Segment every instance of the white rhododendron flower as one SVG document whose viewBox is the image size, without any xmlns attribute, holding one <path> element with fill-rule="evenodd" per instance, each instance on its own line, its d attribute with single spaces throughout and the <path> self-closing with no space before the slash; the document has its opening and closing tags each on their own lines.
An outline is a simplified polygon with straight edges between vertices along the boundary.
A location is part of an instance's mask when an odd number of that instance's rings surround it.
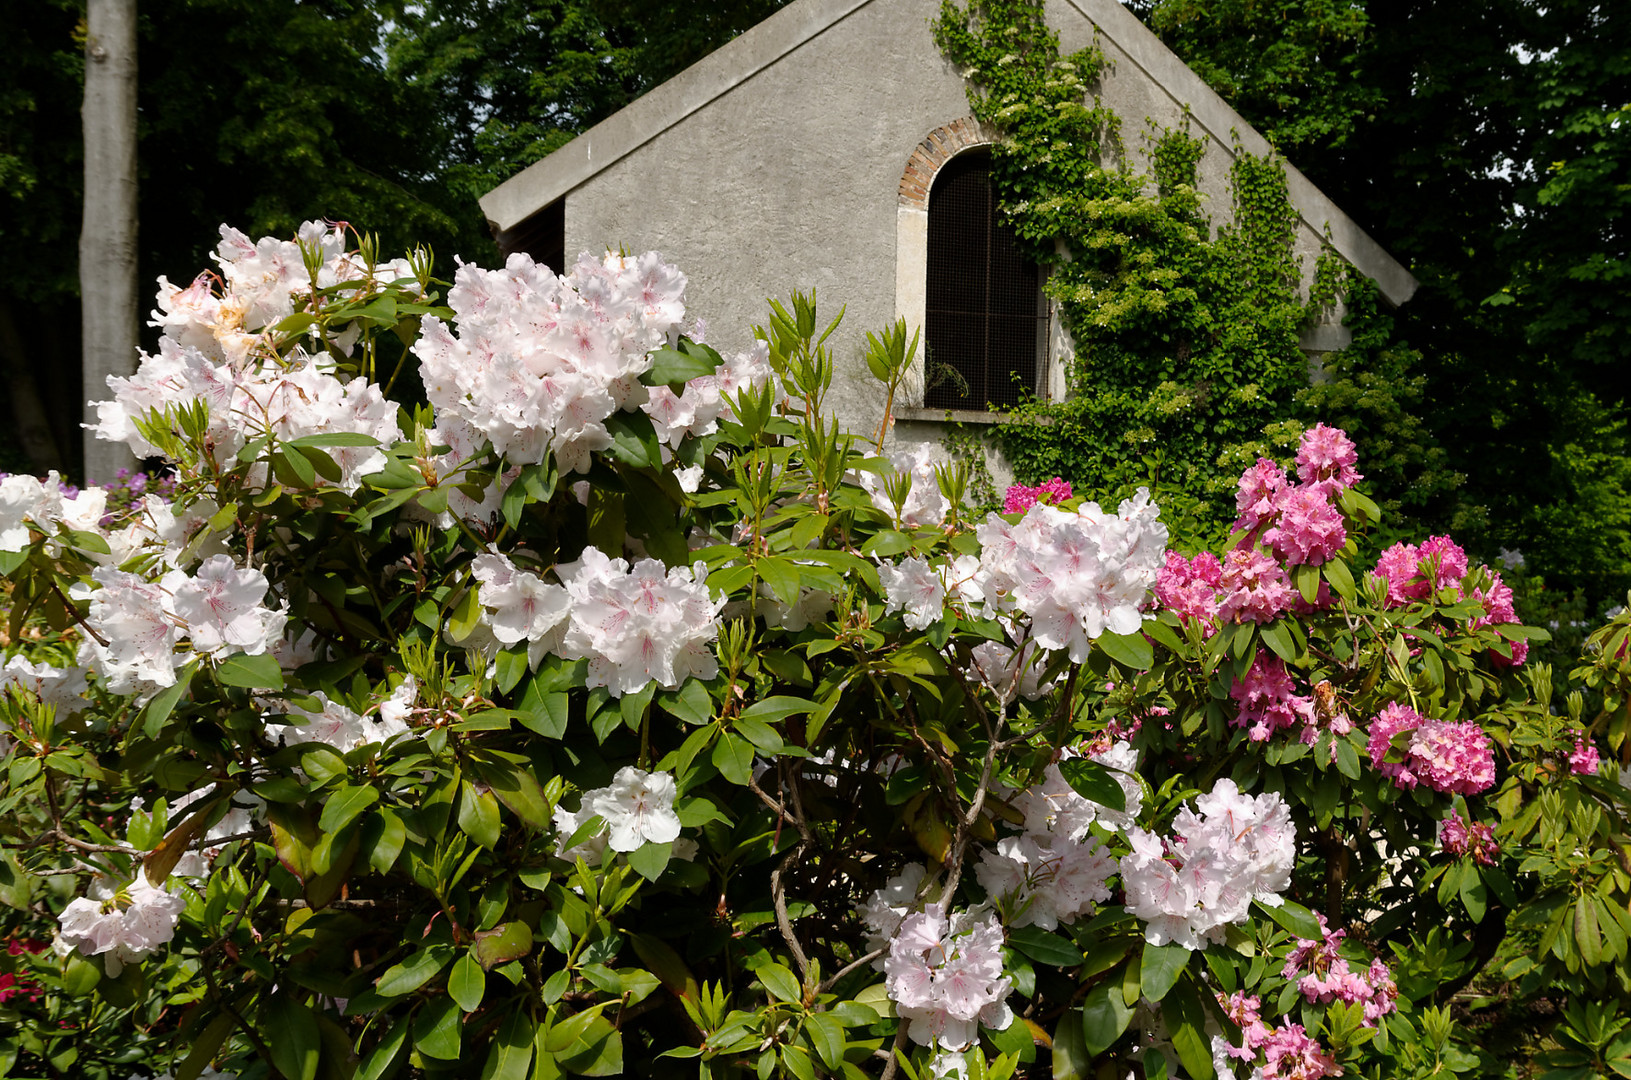
<svg viewBox="0 0 1631 1080">
<path fill-rule="evenodd" d="M 597 790 L 585 798 L 585 803 L 607 823 L 608 844 L 613 851 L 632 852 L 646 843 L 670 843 L 679 836 L 680 823 L 673 806 L 677 790 L 673 775 L 664 772 L 647 773 L 633 767 L 624 767 L 618 771 L 611 785 Z"/>
<path fill-rule="evenodd" d="M 648 352 L 665 342 L 683 317 L 684 275 L 653 252 L 637 257 L 582 255 L 566 277 L 558 277 L 525 254 L 512 254 L 502 270 L 491 271 L 461 264 L 447 300 L 456 315 L 457 332 L 431 315 L 422 320 L 422 336 L 415 346 L 427 395 L 441 417 L 463 421 L 483 433 L 497 452 L 514 464 L 534 464 L 553 452 L 563 473 L 588 471 L 591 452 L 612 446 L 607 421 L 616 411 L 644 406 L 649 396 L 637 377 L 649 367 Z M 692 405 L 707 405 L 698 399 L 692 404 L 672 403 L 672 418 L 688 427 L 699 420 Z"/>
<path fill-rule="evenodd" d="M 473 561 L 473 573 L 479 583 L 479 600 L 484 612 L 484 621 L 498 642 L 506 646 L 528 642 L 530 658 L 534 666 L 544 653 L 559 651 L 560 641 L 566 631 L 571 601 L 566 587 L 547 583 L 537 575 L 518 568 L 503 554 L 483 553 Z"/>
<path fill-rule="evenodd" d="M 646 772 L 633 767 L 624 767 L 618 771 L 610 785 L 584 792 L 580 809 L 573 813 L 557 806 L 553 819 L 558 831 L 557 854 L 568 859 L 582 857 L 591 862 L 598 861 L 607 848 L 617 852 L 631 852 L 649 843 L 676 843 L 676 854 L 680 853 L 678 839 L 681 826 L 673 805 L 678 790 L 673 776 L 665 772 Z M 596 814 L 602 818 L 603 828 L 570 849 L 563 845 Z M 690 845 L 683 857 L 694 857 L 695 847 Z"/>
<path fill-rule="evenodd" d="M 72 900 L 59 916 L 59 935 L 64 944 L 88 956 L 103 956 L 108 976 L 117 977 L 127 963 L 138 962 L 171 940 L 180 915 L 187 905 L 181 895 L 151 885 L 139 870 L 133 881 L 115 888 L 109 879 L 99 877 L 94 880 L 89 895 Z"/>
<path fill-rule="evenodd" d="M 1105 513 L 1094 503 L 1084 503 L 1075 513 L 1037 502 L 1016 525 L 994 514 L 975 530 L 982 545 L 980 568 L 970 585 L 978 590 L 991 614 L 1022 614 L 1029 617 L 1030 637 L 1047 650 L 1067 650 L 1073 663 L 1085 661 L 1092 639 L 1107 631 L 1119 634 L 1136 633 L 1143 622 L 1141 612 L 1163 564 L 1168 532 L 1145 488 L 1121 504 L 1116 514 Z"/>
<path fill-rule="evenodd" d="M 995 1030 L 1005 1029 L 1014 1019 L 1005 1002 L 1012 984 L 1003 973 L 1003 929 L 993 913 L 957 912 L 948 917 L 941 904 L 933 903 L 903 919 L 891 943 L 885 966 L 887 992 L 902 1019 L 908 1022 L 908 1035 L 920 1045 L 959 1049 L 975 1041 L 980 1023 Z"/>
<path fill-rule="evenodd" d="M 1016 913 L 1009 922 L 1012 927 L 1035 925 L 1049 931 L 1093 912 L 1097 905 L 1111 898 L 1106 882 L 1117 870 L 1116 860 L 1096 838 L 1089 836 L 1080 841 L 1028 833 L 1000 840 L 995 848 L 983 848 L 976 869 L 976 877 L 989 896 L 1006 898 Z"/>
<path fill-rule="evenodd" d="M 1295 855 L 1295 831 L 1286 804 L 1276 792 L 1252 797 L 1241 794 L 1232 780 L 1222 779 L 1209 795 L 1196 798 L 1198 812 L 1185 807 L 1174 822 L 1174 836 L 1169 841 L 1137 827 L 1126 832 L 1133 851 L 1120 862 L 1127 910 L 1146 922 L 1146 940 L 1155 945 L 1177 942 L 1191 948 L 1222 941 L 1227 924 L 1245 922 L 1253 899 L 1272 906 L 1282 905 Z"/>
<path fill-rule="evenodd" d="M 206 560 L 191 578 L 179 569 L 166 574 L 161 583 L 170 596 L 171 611 L 183 622 L 194 649 L 205 655 L 240 652 L 259 656 L 281 638 L 287 615 L 262 606 L 270 582 L 260 570 L 238 568 L 230 556 L 218 555 Z"/>
<path fill-rule="evenodd" d="M 91 600 L 85 623 L 103 639 L 86 636 L 80 658 L 93 666 L 109 691 L 118 694 L 143 694 L 175 684 L 177 628 L 167 608 L 167 597 L 161 586 L 126 571 L 99 567 L 91 575 L 100 587 L 90 594 Z"/>
<path fill-rule="evenodd" d="M 868 931 L 866 948 L 868 952 L 886 949 L 904 919 L 912 909 L 926 873 L 924 864 L 914 862 L 906 865 L 900 873 L 888 879 L 884 887 L 874 891 L 867 901 L 857 908 L 857 914 L 866 926 Z M 881 957 L 872 964 L 876 970 L 883 971 L 884 961 Z"/>
<path fill-rule="evenodd" d="M 940 490 L 935 471 L 936 465 L 944 462 L 944 450 L 935 444 L 925 443 L 891 450 L 886 457 L 892 473 L 910 475 L 911 487 L 901 511 L 901 524 L 908 526 L 929 526 L 941 524 L 950 508 L 950 502 Z M 893 516 L 895 508 L 886 491 L 886 475 L 864 471 L 853 474 L 879 510 Z"/>
<path fill-rule="evenodd" d="M 689 678 L 712 678 L 718 671 L 717 661 L 708 645 L 718 635 L 718 615 L 724 601 L 709 598 L 705 567 L 666 569 L 658 560 L 643 559 L 632 568 L 622 558 L 610 559 L 594 547 L 588 547 L 579 561 L 556 567 L 571 601 L 570 620 L 558 651 L 568 659 L 588 658 L 588 686 L 606 686 L 614 697 L 640 690 L 652 682 L 671 690 Z"/>
<path fill-rule="evenodd" d="M 44 662 L 31 663 L 20 653 L 6 662 L 0 669 L 0 693 L 9 685 L 15 685 L 39 698 L 42 704 L 75 711 L 84 704 L 83 697 L 88 688 L 86 668 L 78 666 L 62 668 L 54 667 Z"/>
<path fill-rule="evenodd" d="M 1089 759 L 1115 770 L 1112 774 L 1123 790 L 1124 808 L 1118 811 L 1083 797 L 1065 780 L 1058 763 L 1051 763 L 1044 769 L 1044 782 L 1026 790 L 1014 799 L 1014 805 L 1024 815 L 1026 832 L 1077 841 L 1085 837 L 1090 826 L 1097 820 L 1110 829 L 1122 830 L 1131 825 L 1142 805 L 1142 789 L 1135 776 L 1137 752 L 1128 742 L 1118 741 L 1102 752 L 1089 755 Z M 1079 756 L 1075 750 L 1066 750 L 1064 757 Z"/>
<path fill-rule="evenodd" d="M 944 613 L 945 590 L 938 571 L 921 557 L 913 556 L 901 561 L 898 565 L 885 563 L 878 568 L 879 578 L 886 591 L 886 614 L 903 610 L 906 628 L 921 631 L 938 621 Z"/>
<path fill-rule="evenodd" d="M 320 691 L 312 695 L 322 704 L 321 711 L 313 712 L 292 702 L 286 707 L 290 720 L 299 719 L 304 723 L 266 724 L 266 734 L 269 739 L 291 745 L 306 742 L 321 742 L 344 754 L 363 745 L 382 743 L 391 738 L 412 732 L 399 713 L 393 720 L 382 708 L 379 718 L 366 717 L 335 701 Z"/>
</svg>

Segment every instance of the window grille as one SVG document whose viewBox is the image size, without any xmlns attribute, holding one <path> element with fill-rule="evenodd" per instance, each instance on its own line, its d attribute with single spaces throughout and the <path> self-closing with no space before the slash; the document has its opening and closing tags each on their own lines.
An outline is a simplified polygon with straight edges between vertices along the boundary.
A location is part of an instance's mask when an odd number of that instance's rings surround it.
<svg viewBox="0 0 1631 1080">
<path fill-rule="evenodd" d="M 1038 392 L 1047 338 L 1048 303 L 1041 290 L 1038 267 L 1022 256 L 1012 230 L 1000 219 L 989 173 L 989 154 L 975 152 L 955 156 L 938 172 L 930 195 L 926 279 L 927 408 L 992 411 L 1017 404 L 1025 394 Z"/>
</svg>

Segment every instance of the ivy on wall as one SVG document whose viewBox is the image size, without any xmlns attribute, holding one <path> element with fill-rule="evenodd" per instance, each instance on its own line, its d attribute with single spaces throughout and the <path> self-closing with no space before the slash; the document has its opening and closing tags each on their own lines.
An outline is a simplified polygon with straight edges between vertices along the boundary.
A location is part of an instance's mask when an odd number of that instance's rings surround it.
<svg viewBox="0 0 1631 1080">
<path fill-rule="evenodd" d="M 1148 167 L 1136 168 L 1118 117 L 1088 93 L 1105 63 L 1097 48 L 1063 56 L 1039 4 L 1021 0 L 977 0 L 965 9 L 945 0 L 934 30 L 941 49 L 965 71 L 972 113 L 1004 134 L 993 150 L 993 178 L 1004 213 L 1031 257 L 1050 271 L 1046 287 L 1076 345 L 1064 401 L 1029 400 L 995 428 L 997 438 L 1022 483 L 1060 475 L 1099 499 L 1117 499 L 1141 484 L 1153 487 L 1181 545 L 1198 546 L 1219 540 L 1232 520 L 1234 480 L 1258 455 L 1289 463 L 1304 423 L 1342 418 L 1366 459 L 1388 461 L 1379 494 L 1406 528 L 1442 516 L 1442 503 L 1460 484 L 1409 409 L 1421 392 L 1406 370 L 1408 352 L 1389 342 L 1368 283 L 1347 281 L 1346 264 L 1329 249 L 1318 261 L 1307 298 L 1300 296 L 1301 271 L 1293 248 L 1297 223 L 1280 160 L 1236 151 L 1229 175 L 1233 219 L 1214 233 L 1195 182 L 1206 141 L 1147 121 L 1138 150 Z M 1312 385 L 1299 331 L 1344 295 L 1372 333 L 1352 349 L 1328 357 L 1324 380 Z"/>
</svg>

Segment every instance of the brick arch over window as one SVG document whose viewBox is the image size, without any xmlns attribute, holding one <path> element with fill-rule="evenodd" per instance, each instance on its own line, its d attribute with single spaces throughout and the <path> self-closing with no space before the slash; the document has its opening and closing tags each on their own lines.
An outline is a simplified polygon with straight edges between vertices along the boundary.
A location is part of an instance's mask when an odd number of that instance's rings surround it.
<svg viewBox="0 0 1631 1080">
<path fill-rule="evenodd" d="M 952 122 L 929 133 L 914 149 L 908 160 L 899 184 L 898 196 L 901 207 L 927 212 L 929 195 L 936 175 L 945 163 L 962 151 L 991 144 L 996 141 L 995 133 L 970 115 Z"/>
</svg>

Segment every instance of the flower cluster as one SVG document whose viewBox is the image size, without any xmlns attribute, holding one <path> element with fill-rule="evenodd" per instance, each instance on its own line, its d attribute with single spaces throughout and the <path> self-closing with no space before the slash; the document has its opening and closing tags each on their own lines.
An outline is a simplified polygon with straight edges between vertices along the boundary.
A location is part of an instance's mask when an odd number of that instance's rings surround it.
<svg viewBox="0 0 1631 1080">
<path fill-rule="evenodd" d="M 298 723 L 266 724 L 266 736 L 275 743 L 280 741 L 290 745 L 305 742 L 320 742 L 345 754 L 364 745 L 384 743 L 392 738 L 412 733 L 401 712 L 394 714 L 382 708 L 378 717 L 365 716 L 330 698 L 319 690 L 311 696 L 320 707 L 316 712 L 292 701 L 283 706 L 289 719 Z"/>
<path fill-rule="evenodd" d="M 1101 750 L 1083 755 L 1069 747 L 1062 753 L 1064 757 L 1083 756 L 1109 768 L 1123 791 L 1124 807 L 1119 812 L 1082 796 L 1065 779 L 1057 761 L 1044 768 L 1043 781 L 1014 796 L 1013 805 L 1023 814 L 1025 833 L 1038 837 L 1077 842 L 1086 836 L 1091 825 L 1097 822 L 1112 830 L 1125 830 L 1131 826 L 1142 808 L 1142 790 L 1136 777 L 1138 752 L 1127 742 L 1121 740 Z"/>
<path fill-rule="evenodd" d="M 1022 513 L 1038 502 L 1055 506 L 1061 505 L 1072 497 L 1072 484 L 1057 476 L 1034 487 L 1017 484 L 1007 487 L 1004 497 L 1003 514 Z"/>
<path fill-rule="evenodd" d="M 1300 723 L 1310 725 L 1303 730 L 1311 733 L 1314 722 L 1314 706 L 1312 698 L 1299 695 L 1283 661 L 1266 650 L 1260 650 L 1244 678 L 1234 680 L 1230 693 L 1238 707 L 1235 725 L 1248 729 L 1252 741 L 1266 740 L 1275 730 L 1294 727 Z"/>
<path fill-rule="evenodd" d="M 44 662 L 31 663 L 21 653 L 12 657 L 0 670 L 0 695 L 9 686 L 16 686 L 35 697 L 44 705 L 68 711 L 76 711 L 84 704 L 83 697 L 88 687 L 85 667 L 58 668 Z"/>
<path fill-rule="evenodd" d="M 1126 832 L 1133 851 L 1120 861 L 1128 911 L 1146 922 L 1146 940 L 1157 946 L 1176 941 L 1192 949 L 1223 940 L 1225 926 L 1246 920 L 1253 899 L 1274 907 L 1284 902 L 1279 894 L 1288 887 L 1295 854 L 1295 831 L 1288 808 L 1277 792 L 1253 797 L 1242 794 L 1232 780 L 1222 778 L 1208 795 L 1197 797 L 1194 811 L 1186 806 L 1178 813 L 1170 841 L 1136 826 Z"/>
<path fill-rule="evenodd" d="M 1439 828 L 1439 842 L 1446 853 L 1460 857 L 1469 855 L 1480 865 L 1495 865 L 1499 854 L 1499 845 L 1495 838 L 1493 826 L 1464 819 L 1457 811 L 1442 821 Z"/>
<path fill-rule="evenodd" d="M 459 267 L 448 301 L 456 316 L 457 334 L 438 317 L 425 316 L 416 348 L 427 396 L 437 410 L 439 431 L 462 424 L 484 436 L 511 464 L 535 464 L 554 454 L 562 472 L 588 472 L 591 452 L 613 445 L 607 422 L 617 411 L 638 409 L 650 399 L 637 377 L 650 367 L 648 352 L 666 341 L 683 318 L 684 275 L 652 251 L 638 257 L 582 255 L 564 278 L 522 253 L 511 254 L 504 269 L 488 271 L 467 263 Z M 665 422 L 689 427 L 699 419 L 681 408 Z M 465 436 L 469 443 L 480 444 L 481 437 Z"/>
<path fill-rule="evenodd" d="M 1573 750 L 1567 755 L 1571 772 L 1577 775 L 1596 775 L 1600 764 L 1600 755 L 1595 745 L 1582 736 L 1576 738 Z"/>
<path fill-rule="evenodd" d="M 555 585 L 517 566 L 504 554 L 484 553 L 473 564 L 485 633 L 465 640 L 466 647 L 481 649 L 494 642 L 503 647 L 525 643 L 534 666 L 545 653 L 589 661 L 588 686 L 606 686 L 615 698 L 653 683 L 671 689 L 690 677 L 711 678 L 718 665 L 708 645 L 717 635 L 722 602 L 709 598 L 705 567 L 667 569 L 655 559 L 644 559 L 632 566 L 589 546 L 578 561 L 554 568 L 563 585 Z"/>
<path fill-rule="evenodd" d="M 1404 704 L 1389 703 L 1374 720 L 1370 728 L 1368 746 L 1372 764 L 1401 788 L 1414 788 L 1419 782 L 1438 792 L 1468 795 L 1485 790 L 1495 783 L 1494 753 L 1490 738 L 1477 723 L 1469 721 L 1456 722 L 1425 718 Z M 1403 761 L 1386 761 L 1394 749 L 1403 749 Z M 1403 733 L 1409 733 L 1408 740 L 1394 741 Z"/>
<path fill-rule="evenodd" d="M 557 806 L 554 821 L 558 831 L 558 854 L 569 859 L 581 856 L 597 862 L 607 847 L 616 852 L 633 852 L 647 843 L 675 843 L 682 827 L 673 806 L 677 791 L 674 776 L 665 772 L 645 772 L 632 766 L 619 769 L 610 786 L 584 791 L 579 811 L 573 812 Z M 604 822 L 598 831 L 571 847 L 564 846 L 591 818 L 598 815 Z"/>
<path fill-rule="evenodd" d="M 259 656 L 281 639 L 287 617 L 283 610 L 264 606 L 269 584 L 262 571 L 238 567 L 229 555 L 215 555 L 204 561 L 192 575 L 174 569 L 156 583 L 131 572 L 99 566 L 91 575 L 98 588 L 88 594 L 91 603 L 85 622 L 92 634 L 82 645 L 81 660 L 91 664 L 111 692 L 123 694 L 143 693 L 175 684 L 177 666 L 188 658 L 174 650 L 186 641 L 197 655 L 217 659 L 239 653 Z"/>
<path fill-rule="evenodd" d="M 648 401 L 640 407 L 651 419 L 659 441 L 672 450 L 687 436 L 704 437 L 718 430 L 718 418 L 735 416 L 731 399 L 747 389 L 757 389 L 774 382 L 774 374 L 769 362 L 768 344 L 760 339 L 746 352 L 726 357 L 715 373 L 691 379 L 677 395 L 668 385 L 648 388 Z"/>
<path fill-rule="evenodd" d="M 186 907 L 184 896 L 152 885 L 139 871 L 132 882 L 115 888 L 109 879 L 98 877 L 93 883 L 88 896 L 76 898 L 67 905 L 59 916 L 60 938 L 65 945 L 89 956 L 103 955 L 109 977 L 117 977 L 125 964 L 137 962 L 172 939 L 180 915 Z"/>
<path fill-rule="evenodd" d="M 1327 561 L 1346 543 L 1346 529 L 1340 512 L 1332 502 L 1338 494 L 1362 478 L 1352 467 L 1358 458 L 1352 441 L 1341 431 L 1319 423 L 1301 436 L 1297 458 L 1299 484 L 1293 484 L 1278 465 L 1262 457 L 1242 475 L 1237 488 L 1235 529 L 1248 535 L 1248 544 L 1260 537 L 1284 563 L 1295 565 L 1320 565 Z"/>
<path fill-rule="evenodd" d="M 1467 623 L 1472 630 L 1518 622 L 1511 591 L 1498 572 L 1486 566 L 1470 572 L 1467 553 L 1448 536 L 1434 536 L 1419 546 L 1398 542 L 1382 552 L 1373 571 L 1385 586 L 1383 605 L 1391 609 L 1426 600 L 1443 591 L 1458 599 L 1468 595 L 1479 602 L 1485 610 Z M 1526 641 L 1510 642 L 1510 657 L 1491 649 L 1490 658 L 1499 666 L 1516 666 L 1526 662 L 1529 647 Z"/>
<path fill-rule="evenodd" d="M 54 470 L 43 480 L 27 474 L 4 475 L 0 480 L 0 552 L 21 552 L 33 541 L 32 532 L 52 536 L 67 532 L 98 532 L 107 513 L 107 490 L 96 487 L 79 490 L 64 484 Z"/>
<path fill-rule="evenodd" d="M 1376 957 L 1364 972 L 1354 972 L 1339 951 L 1347 930 L 1329 930 L 1324 915 L 1316 913 L 1323 935 L 1322 940 L 1301 939 L 1288 955 L 1281 976 L 1296 983 L 1306 1001 L 1323 1004 L 1335 1000 L 1351 1004 L 1362 1003 L 1365 1011 L 1365 1026 L 1374 1026 L 1379 1018 L 1395 1010 L 1398 991 L 1387 965 Z"/>
<path fill-rule="evenodd" d="M 1262 1054 L 1264 1064 L 1251 1072 L 1251 1080 L 1320 1080 L 1323 1076 L 1342 1076 L 1342 1070 L 1331 1055 L 1323 1051 L 1300 1024 L 1290 1023 L 1272 1029 L 1260 1016 L 1261 998 L 1238 991 L 1227 997 L 1219 993 L 1218 1000 L 1225 1013 L 1242 1031 L 1242 1045 L 1236 1047 L 1220 1036 L 1213 1036 L 1211 1042 L 1214 1067 L 1220 1080 L 1236 1080 L 1231 1060 L 1253 1062 Z"/>
<path fill-rule="evenodd" d="M 1142 621 L 1141 611 L 1163 561 L 1168 532 L 1146 490 L 1141 488 L 1134 498 L 1122 502 L 1116 514 L 1108 514 L 1089 501 L 1072 513 L 1039 503 L 1032 506 L 1018 523 L 1011 524 L 994 514 L 975 530 L 983 547 L 974 570 L 959 587 L 964 596 L 980 598 L 991 615 L 1028 615 L 1030 638 L 1048 650 L 1066 650 L 1074 662 L 1085 660 L 1091 640 L 1107 630 L 1121 634 L 1136 633 Z"/>
<path fill-rule="evenodd" d="M 614 698 L 654 683 L 672 689 L 689 678 L 711 679 L 718 671 L 717 660 L 708 645 L 717 635 L 722 601 L 709 598 L 705 566 L 666 568 L 655 559 L 642 559 L 632 568 L 621 558 L 609 559 L 595 547 L 588 547 L 578 562 L 556 566 L 571 603 L 569 621 L 561 641 L 560 654 L 570 659 L 588 658 L 588 686 L 605 686 Z"/>
<path fill-rule="evenodd" d="M 367 379 L 340 379 L 326 350 L 309 353 L 296 344 L 280 356 L 272 329 L 294 312 L 296 300 L 310 297 L 315 289 L 340 287 L 340 295 L 354 295 L 360 289 L 414 277 L 413 268 L 404 260 L 370 266 L 345 249 L 344 229 L 307 221 L 294 242 L 265 238 L 256 243 L 224 224 L 215 256 L 221 275 L 202 275 L 182 290 L 163 279 L 152 324 L 163 331 L 156 354 L 144 355 L 135 375 L 107 377 L 114 399 L 98 403 L 94 432 L 103 439 L 126 444 L 140 458 L 160 455 L 140 426 L 156 413 L 201 403 L 208 413 L 204 442 L 217 466 L 225 465 L 254 438 L 284 441 L 321 436 L 363 436 L 362 445 L 336 445 L 325 452 L 339 469 L 337 480 L 318 475 L 312 482 L 355 492 L 363 475 L 381 469 L 386 459 L 376 444 L 397 440 L 396 407 Z M 355 322 L 330 343 L 340 350 L 350 349 L 361 329 Z M 251 483 L 265 484 L 268 469 L 262 461 L 251 468 Z M 315 277 L 307 267 L 307 255 L 314 259 Z"/>
<path fill-rule="evenodd" d="M 982 849 L 975 876 L 988 895 L 1002 898 L 1013 913 L 1007 923 L 1012 927 L 1033 925 L 1049 930 L 1093 913 L 1097 904 L 1111 898 L 1106 882 L 1117 871 L 1117 861 L 1097 839 L 1089 835 L 1077 840 L 1052 834 L 1029 833 L 1000 839 L 995 848 Z"/>
<path fill-rule="evenodd" d="M 980 1023 L 995 1030 L 1005 1029 L 1014 1019 L 1005 1002 L 1012 984 L 1003 973 L 1003 929 L 993 913 L 958 912 L 948 915 L 939 902 L 904 917 L 890 943 L 884 965 L 887 993 L 908 1025 L 908 1035 L 920 1045 L 959 1049 L 975 1041 Z"/>
<path fill-rule="evenodd" d="M 1219 594 L 1223 567 L 1217 556 L 1209 552 L 1202 552 L 1190 560 L 1174 551 L 1167 551 L 1163 568 L 1158 572 L 1155 588 L 1156 599 L 1161 606 L 1175 612 L 1185 619 L 1200 624 L 1208 636 L 1216 632 L 1216 620 L 1219 608 Z"/>
</svg>

